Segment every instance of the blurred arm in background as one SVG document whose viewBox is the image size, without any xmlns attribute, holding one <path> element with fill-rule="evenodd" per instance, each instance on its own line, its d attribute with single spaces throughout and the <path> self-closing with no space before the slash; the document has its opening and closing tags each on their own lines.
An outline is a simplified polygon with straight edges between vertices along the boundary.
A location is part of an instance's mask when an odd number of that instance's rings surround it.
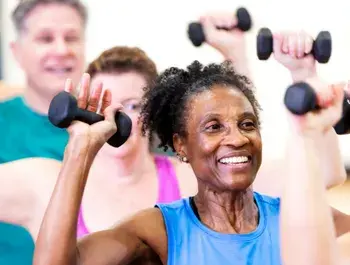
<svg viewBox="0 0 350 265">
<path fill-rule="evenodd" d="M 248 77 L 252 80 L 251 72 L 249 68 L 249 64 L 247 54 L 247 45 L 245 33 L 239 29 L 234 27 L 238 24 L 237 17 L 231 12 L 225 12 L 221 13 L 210 13 L 201 17 L 200 22 L 202 25 L 207 45 L 208 44 L 218 51 L 223 55 L 224 59 L 232 62 L 235 68 L 239 73 Z M 227 28 L 233 30 L 223 30 L 217 28 Z"/>
</svg>

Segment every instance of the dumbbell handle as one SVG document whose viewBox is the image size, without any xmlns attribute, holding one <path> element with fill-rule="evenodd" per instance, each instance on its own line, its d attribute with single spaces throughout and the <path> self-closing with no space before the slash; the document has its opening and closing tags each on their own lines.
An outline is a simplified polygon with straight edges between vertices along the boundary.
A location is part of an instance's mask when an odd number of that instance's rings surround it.
<svg viewBox="0 0 350 265">
<path fill-rule="evenodd" d="M 117 133 L 112 136 L 107 142 L 112 146 L 117 147 L 121 146 L 127 139 L 129 137 L 131 130 L 131 125 L 132 123 L 129 117 L 125 113 L 121 112 L 116 112 L 115 117 L 115 121 L 118 128 L 118 129 Z M 93 124 L 104 120 L 103 116 L 93 112 L 86 110 L 78 108 L 77 107 L 75 114 L 75 119 L 88 124 L 91 125 Z"/>
<path fill-rule="evenodd" d="M 289 111 L 296 115 L 303 115 L 311 111 L 315 110 L 320 109 L 317 103 L 317 97 L 315 92 L 311 86 L 306 83 L 302 82 L 298 82 L 288 87 L 285 94 L 284 101 L 285 105 Z M 350 100 L 349 95 L 345 94 L 343 102 L 343 112 L 342 117 L 334 127 L 337 134 L 341 135 L 350 133 Z"/>
<path fill-rule="evenodd" d="M 246 29 L 242 27 L 239 26 L 241 25 L 234 25 L 236 26 L 228 27 L 224 27 L 216 26 L 215 28 L 219 30 L 224 30 L 229 31 L 235 29 L 239 29 L 243 31 L 247 30 Z M 198 27 L 199 30 L 199 27 L 201 31 L 204 32 L 202 24 L 198 22 L 192 22 L 189 27 L 191 28 L 192 27 Z"/>
<path fill-rule="evenodd" d="M 104 120 L 104 118 L 103 116 L 91 111 L 86 110 L 78 108 L 77 107 L 75 114 L 75 119 L 81 121 L 90 125 Z"/>
</svg>

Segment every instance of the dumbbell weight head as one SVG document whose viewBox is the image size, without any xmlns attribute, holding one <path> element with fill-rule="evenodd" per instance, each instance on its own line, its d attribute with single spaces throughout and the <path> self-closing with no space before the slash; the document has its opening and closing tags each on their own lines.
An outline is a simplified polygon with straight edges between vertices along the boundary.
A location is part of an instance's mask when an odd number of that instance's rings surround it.
<svg viewBox="0 0 350 265">
<path fill-rule="evenodd" d="M 56 95 L 53 99 L 50 104 L 48 115 L 49 121 L 55 126 L 61 128 L 65 128 L 69 127 L 74 120 L 78 120 L 84 122 L 88 124 L 93 124 L 100 121 L 104 120 L 104 117 L 96 113 L 85 110 L 79 109 L 78 107 L 76 98 L 69 93 L 64 91 L 62 91 Z M 118 129 L 116 133 L 107 141 L 111 146 L 118 147 L 124 144 L 130 135 L 132 127 L 132 122 L 129 116 L 122 112 L 117 112 L 115 116 L 115 121 Z"/>
<path fill-rule="evenodd" d="M 343 103 L 343 108 L 342 117 L 337 123 L 334 127 L 335 130 L 338 135 L 341 135 L 350 134 L 350 102 L 349 95 L 346 93 L 345 92 Z"/>
<path fill-rule="evenodd" d="M 292 113 L 298 115 L 303 115 L 310 111 L 318 109 L 317 102 L 317 98 L 315 93 L 311 86 L 306 83 L 302 82 L 298 82 L 288 87 L 286 91 L 284 99 L 284 103 L 287 109 Z"/>
<path fill-rule="evenodd" d="M 312 52 L 315 59 L 317 61 L 320 63 L 327 63 L 329 60 L 331 56 L 332 50 L 332 40 L 330 32 L 326 31 L 321 31 L 318 35 L 316 39 L 313 43 L 313 47 Z"/>
<path fill-rule="evenodd" d="M 237 28 L 244 32 L 248 31 L 251 29 L 252 25 L 252 20 L 250 15 L 247 9 L 242 7 L 241 7 L 236 10 L 237 23 Z"/>
<path fill-rule="evenodd" d="M 132 122 L 129 116 L 127 115 L 123 112 L 116 112 L 115 116 L 115 120 L 117 128 L 118 128 L 116 133 L 106 142 L 112 146 L 117 147 L 118 147 L 124 144 L 128 139 L 131 133 L 132 127 Z"/>
<path fill-rule="evenodd" d="M 48 115 L 49 121 L 55 126 L 59 128 L 66 128 L 70 126 L 70 124 L 74 121 L 76 114 L 77 109 L 78 111 L 77 100 L 73 96 L 68 93 L 64 91 L 59 93 L 52 99 L 52 100 L 50 104 Z"/>
<path fill-rule="evenodd" d="M 257 36 L 257 55 L 259 60 L 266 60 L 269 58 L 273 51 L 273 36 L 271 30 L 267 28 L 261 28 Z"/>
<path fill-rule="evenodd" d="M 195 47 L 197 47 L 201 46 L 204 41 L 205 43 L 205 37 L 202 25 L 200 23 L 194 22 L 192 23 L 190 23 L 188 29 L 188 36 L 190 40 Z"/>
<path fill-rule="evenodd" d="M 189 25 L 187 33 L 190 40 L 195 47 L 197 47 L 201 46 L 204 41 L 205 43 L 205 36 L 203 28 L 201 24 L 197 22 L 193 22 L 189 24 Z M 249 13 L 246 8 L 241 7 L 237 9 L 236 13 L 237 21 L 237 25 L 235 28 L 241 29 L 239 30 L 243 31 L 249 31 L 252 26 L 252 21 Z M 220 29 L 226 30 L 230 30 L 232 29 L 221 28 Z"/>
<path fill-rule="evenodd" d="M 290 112 L 296 115 L 303 115 L 310 111 L 319 109 L 319 106 L 317 104 L 317 98 L 316 94 L 311 86 L 303 82 L 299 82 L 301 83 L 296 83 L 288 87 L 284 97 L 284 101 L 285 105 Z M 341 119 L 334 126 L 335 132 L 339 135 L 350 134 L 350 102 L 349 95 L 345 94 L 343 102 L 343 111 Z"/>
</svg>

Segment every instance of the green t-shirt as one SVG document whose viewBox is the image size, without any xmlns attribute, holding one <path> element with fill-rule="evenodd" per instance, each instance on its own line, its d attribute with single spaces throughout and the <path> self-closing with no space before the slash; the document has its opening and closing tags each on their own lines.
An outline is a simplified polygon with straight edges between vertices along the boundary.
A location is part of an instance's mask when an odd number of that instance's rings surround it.
<svg viewBox="0 0 350 265">
<path fill-rule="evenodd" d="M 26 105 L 21 97 L 16 97 L 0 103 L 0 163 L 8 162 L 24 158 L 35 157 L 53 158 L 62 161 L 65 147 L 68 141 L 68 134 L 66 130 L 55 127 L 51 124 L 46 115 L 39 114 L 33 111 Z"/>
<path fill-rule="evenodd" d="M 53 126 L 49 121 L 47 116 L 39 114 L 33 111 L 26 105 L 21 97 L 16 97 L 0 103 L 0 164 L 24 158 L 35 157 L 42 157 L 56 159 L 61 161 L 63 158 L 64 149 L 68 141 L 68 135 L 67 131 Z M 34 243 L 28 231 L 19 226 L 6 223 L 0 223 L 0 265 L 31 265 L 34 251 Z"/>
</svg>

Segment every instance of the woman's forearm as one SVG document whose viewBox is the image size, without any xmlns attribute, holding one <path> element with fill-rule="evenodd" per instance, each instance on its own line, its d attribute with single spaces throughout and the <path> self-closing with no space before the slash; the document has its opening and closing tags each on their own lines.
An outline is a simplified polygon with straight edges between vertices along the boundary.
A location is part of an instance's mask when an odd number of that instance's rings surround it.
<svg viewBox="0 0 350 265">
<path fill-rule="evenodd" d="M 240 74 L 245 76 L 251 80 L 251 82 L 253 82 L 253 78 L 252 73 L 249 62 L 248 57 L 245 53 L 238 55 L 232 54 L 224 55 L 226 60 L 231 61 L 236 71 Z"/>
<path fill-rule="evenodd" d="M 284 265 L 314 265 L 331 265 L 336 264 L 336 245 L 334 228 L 330 208 L 328 204 L 324 182 L 322 178 L 322 164 L 323 162 L 320 148 L 324 142 L 323 135 L 316 137 L 305 137 L 297 136 L 292 139 L 293 143 L 289 147 L 289 155 L 288 159 L 289 165 L 285 178 L 284 189 L 282 196 L 281 221 L 282 254 Z M 333 158 L 329 157 L 329 164 Z"/>
<path fill-rule="evenodd" d="M 335 186 L 342 184 L 346 179 L 346 172 L 344 163 L 341 154 L 339 145 L 338 136 L 333 128 L 324 135 L 324 139 L 323 143 L 320 147 L 319 153 L 321 157 L 322 161 L 321 175 L 324 179 L 326 188 L 329 189 Z"/>
<path fill-rule="evenodd" d="M 84 188 L 86 183 L 89 170 L 94 157 L 95 152 L 89 150 L 89 145 L 73 142 L 67 145 L 63 164 L 41 226 L 37 240 L 33 265 L 63 265 L 78 264 L 78 258 L 76 248 L 77 221 L 79 208 L 81 203 Z"/>
</svg>

